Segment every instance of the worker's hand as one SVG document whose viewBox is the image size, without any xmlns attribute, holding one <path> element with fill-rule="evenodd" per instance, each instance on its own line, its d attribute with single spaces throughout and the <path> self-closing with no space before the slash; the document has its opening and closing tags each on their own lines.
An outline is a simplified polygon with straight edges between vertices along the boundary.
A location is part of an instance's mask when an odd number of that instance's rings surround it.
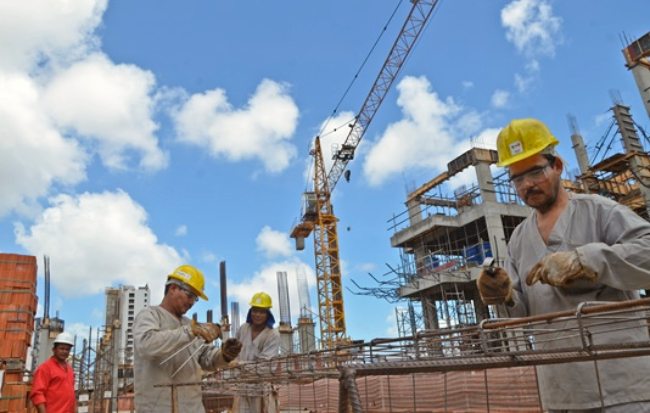
<svg viewBox="0 0 650 413">
<path fill-rule="evenodd" d="M 191 330 L 192 334 L 196 337 L 200 337 L 204 339 L 206 343 L 212 342 L 216 339 L 221 337 L 221 328 L 219 324 L 213 323 L 199 323 L 193 320 L 192 321 L 191 326 Z"/>
<path fill-rule="evenodd" d="M 477 279 L 477 285 L 481 299 L 486 304 L 509 304 L 513 303 L 512 294 L 512 284 L 510 278 L 505 270 L 499 267 L 484 268 Z"/>
<path fill-rule="evenodd" d="M 221 347 L 221 351 L 224 361 L 229 363 L 238 356 L 240 352 L 242 347 L 242 343 L 238 339 L 234 338 L 229 338 L 223 343 Z"/>
<path fill-rule="evenodd" d="M 579 258 L 577 251 L 568 251 L 556 252 L 546 256 L 534 266 L 527 275 L 526 282 L 529 286 L 539 281 L 544 284 L 548 284 L 557 287 L 563 287 L 568 286 L 573 282 L 577 280 L 586 280 L 592 282 L 597 281 L 597 274 L 588 268 L 583 266 Z"/>
</svg>

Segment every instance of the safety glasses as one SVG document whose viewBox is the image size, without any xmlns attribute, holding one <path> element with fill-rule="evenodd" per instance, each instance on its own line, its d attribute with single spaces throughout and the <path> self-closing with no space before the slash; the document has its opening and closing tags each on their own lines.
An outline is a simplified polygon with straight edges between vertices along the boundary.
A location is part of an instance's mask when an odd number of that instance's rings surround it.
<svg viewBox="0 0 650 413">
<path fill-rule="evenodd" d="M 547 176 L 547 169 L 551 166 L 551 162 L 550 162 L 543 166 L 538 166 L 520 174 L 514 175 L 509 178 L 510 183 L 516 190 L 523 186 L 526 181 L 529 181 L 533 183 L 539 183 L 544 180 Z"/>
<path fill-rule="evenodd" d="M 187 297 L 195 302 L 198 302 L 199 299 L 197 295 L 188 289 L 180 285 L 176 284 L 175 284 L 180 290 L 184 292 Z"/>
</svg>

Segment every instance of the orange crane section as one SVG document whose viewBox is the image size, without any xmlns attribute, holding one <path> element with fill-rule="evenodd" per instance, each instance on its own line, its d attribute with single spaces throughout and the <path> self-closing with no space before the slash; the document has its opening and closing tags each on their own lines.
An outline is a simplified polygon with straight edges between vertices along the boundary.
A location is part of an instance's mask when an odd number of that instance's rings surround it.
<svg viewBox="0 0 650 413">
<path fill-rule="evenodd" d="M 331 202 L 331 194 L 350 161 L 354 158 L 354 152 L 416 42 L 427 23 L 439 0 L 411 0 L 413 5 L 374 83 L 361 108 L 350 127 L 350 131 L 345 141 L 333 154 L 333 163 L 330 172 L 326 174 L 320 140 L 317 136 L 310 154 L 314 159 L 314 168 L 313 191 L 305 192 L 302 219 L 292 230 L 290 236 L 295 239 L 298 251 L 304 249 L 304 239 L 314 232 L 314 249 L 319 307 L 321 342 L 323 348 L 330 349 L 349 341 L 346 332 L 337 229 L 337 221 Z"/>
</svg>

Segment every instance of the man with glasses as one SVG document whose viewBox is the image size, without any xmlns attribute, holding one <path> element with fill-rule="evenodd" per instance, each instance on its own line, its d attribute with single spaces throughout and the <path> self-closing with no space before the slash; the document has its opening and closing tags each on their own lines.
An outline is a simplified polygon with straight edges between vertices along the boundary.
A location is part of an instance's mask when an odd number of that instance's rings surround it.
<svg viewBox="0 0 650 413">
<path fill-rule="evenodd" d="M 518 195 L 534 211 L 514 231 L 510 239 L 504 268 L 485 269 L 476 281 L 483 303 L 499 305 L 511 317 L 531 316 L 566 310 L 575 310 L 579 303 L 599 301 L 621 301 L 640 298 L 638 290 L 650 288 L 650 224 L 625 206 L 597 195 L 568 193 L 560 184 L 565 162 L 554 151 L 558 142 L 543 122 L 533 119 L 518 119 L 511 122 L 499 133 L 497 143 L 499 166 L 508 168 L 511 183 Z M 544 409 L 550 412 L 650 412 L 650 357 L 639 357 L 604 361 L 537 366 L 540 395 Z M 610 344 L 648 340 L 648 328 L 642 323 L 620 320 L 615 327 L 592 327 L 594 344 Z M 536 349 L 577 348 L 581 346 L 580 338 L 556 331 L 549 334 L 547 325 L 546 332 L 535 344 Z M 566 327 L 575 328 L 575 323 L 566 321 Z"/>
<path fill-rule="evenodd" d="M 134 324 L 134 370 L 135 404 L 138 413 L 172 412 L 172 390 L 175 395 L 177 412 L 204 412 L 200 382 L 203 370 L 213 371 L 220 367 L 224 367 L 238 355 L 241 349 L 241 343 L 236 339 L 227 339 L 219 349 L 210 343 L 221 336 L 220 325 L 211 323 L 196 323 L 183 315 L 200 299 L 208 300 L 204 292 L 205 280 L 201 271 L 190 265 L 182 265 L 168 275 L 163 299 L 160 305 L 145 308 L 137 314 Z M 183 384 L 172 389 L 170 385 Z M 192 385 L 187 385 L 183 383 L 197 383 Z"/>
</svg>

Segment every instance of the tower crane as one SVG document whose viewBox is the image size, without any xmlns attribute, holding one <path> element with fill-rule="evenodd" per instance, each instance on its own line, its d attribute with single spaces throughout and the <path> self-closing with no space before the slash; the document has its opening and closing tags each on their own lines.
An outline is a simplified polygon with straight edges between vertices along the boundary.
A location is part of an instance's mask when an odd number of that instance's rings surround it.
<svg viewBox="0 0 650 413">
<path fill-rule="evenodd" d="M 331 201 L 331 194 L 349 162 L 353 160 L 355 151 L 362 138 L 433 12 L 438 0 L 411 0 L 413 5 L 379 73 L 353 122 L 349 125 L 350 131 L 343 144 L 335 150 L 332 156 L 333 163 L 329 173 L 326 173 L 321 147 L 320 136 L 316 137 L 310 154 L 314 159 L 313 191 L 304 192 L 302 216 L 299 223 L 293 227 L 290 236 L 295 239 L 297 251 L 304 249 L 304 241 L 313 231 L 314 239 L 315 270 L 317 281 L 321 341 L 324 348 L 331 349 L 347 341 L 339 255 L 339 245 L 337 233 L 337 221 Z"/>
</svg>

